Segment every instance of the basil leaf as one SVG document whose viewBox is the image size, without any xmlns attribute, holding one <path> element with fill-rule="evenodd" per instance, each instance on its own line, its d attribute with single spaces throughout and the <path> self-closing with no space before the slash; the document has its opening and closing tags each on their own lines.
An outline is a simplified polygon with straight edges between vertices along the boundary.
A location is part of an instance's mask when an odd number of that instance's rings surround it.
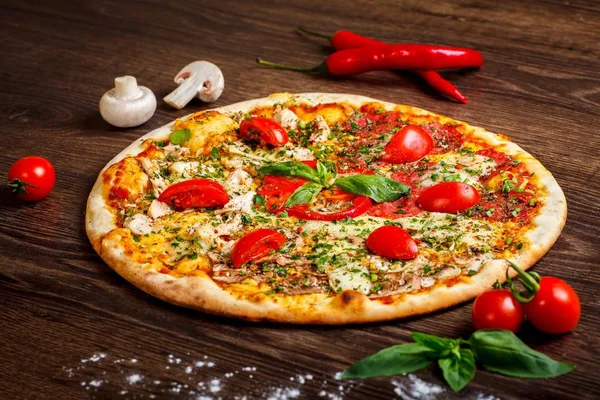
<svg viewBox="0 0 600 400">
<path fill-rule="evenodd" d="M 328 161 L 324 161 L 322 162 L 320 161 L 316 163 L 317 172 L 321 179 L 321 183 L 328 189 L 331 185 L 331 181 L 335 179 L 337 175 L 337 167 L 336 163 Z"/>
<path fill-rule="evenodd" d="M 389 178 L 377 175 L 352 175 L 346 177 L 338 178 L 333 185 L 338 187 L 349 193 L 368 196 L 377 202 L 387 202 L 396 200 L 403 196 L 407 196 L 410 192 L 410 187 Z"/>
<path fill-rule="evenodd" d="M 458 356 L 455 354 L 447 358 L 438 359 L 438 365 L 442 370 L 444 378 L 450 387 L 457 392 L 464 388 L 474 377 L 476 369 L 474 356 L 471 350 L 467 349 L 460 349 Z"/>
<path fill-rule="evenodd" d="M 357 362 L 344 371 L 341 377 L 344 379 L 351 379 L 398 375 L 399 374 L 412 372 L 423 368 L 427 366 L 431 363 L 431 357 L 435 355 L 431 350 L 417 343 L 410 343 L 406 344 L 391 346 L 361 360 Z"/>
<path fill-rule="evenodd" d="M 488 370 L 509 376 L 527 378 L 546 378 L 558 376 L 572 371 L 574 366 L 554 360 L 547 356 L 530 348 L 511 332 L 502 330 L 481 330 L 473 333 L 469 341 L 470 346 L 473 351 L 478 362 Z"/>
<path fill-rule="evenodd" d="M 317 172 L 317 171 L 303 163 L 294 161 L 287 161 L 285 162 L 269 164 L 264 166 L 259 169 L 259 173 L 262 175 L 273 175 L 284 176 L 301 177 L 313 181 L 317 183 L 321 183 L 321 180 Z"/>
<path fill-rule="evenodd" d="M 191 138 L 191 131 L 188 129 L 182 129 L 180 130 L 176 130 L 172 132 L 169 138 L 169 140 L 172 144 L 176 145 L 180 145 Z"/>
<path fill-rule="evenodd" d="M 309 203 L 312 199 L 318 195 L 323 188 L 323 186 L 317 183 L 311 182 L 307 182 L 302 186 L 295 190 L 293 194 L 286 200 L 285 206 L 292 206 L 298 204 L 305 204 Z"/>
<path fill-rule="evenodd" d="M 439 357 L 445 357 L 453 352 L 458 352 L 460 345 L 460 340 L 451 339 L 443 338 L 432 335 L 421 333 L 412 333 L 411 336 L 415 342 L 429 348 L 439 354 Z"/>
</svg>

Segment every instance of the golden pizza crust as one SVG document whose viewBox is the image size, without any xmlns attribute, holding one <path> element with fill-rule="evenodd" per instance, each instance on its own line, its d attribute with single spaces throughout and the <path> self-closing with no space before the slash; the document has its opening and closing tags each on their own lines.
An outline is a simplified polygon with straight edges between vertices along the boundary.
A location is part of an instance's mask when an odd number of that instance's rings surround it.
<svg viewBox="0 0 600 400">
<path fill-rule="evenodd" d="M 151 138 L 162 139 L 170 134 L 174 121 L 146 135 L 132 144 L 108 163 L 100 175 L 90 194 L 87 205 L 86 224 L 87 234 L 95 249 L 108 265 L 127 280 L 149 294 L 171 303 L 211 313 L 256 321 L 267 321 L 306 324 L 337 324 L 360 323 L 388 320 L 423 314 L 446 308 L 473 298 L 490 288 L 497 281 L 504 282 L 507 263 L 503 260 L 493 260 L 486 262 L 478 273 L 471 277 L 462 276 L 452 284 L 441 282 L 421 292 L 389 296 L 385 298 L 372 300 L 358 291 L 347 290 L 335 296 L 324 294 L 289 295 L 281 294 L 266 295 L 261 293 L 247 294 L 228 289 L 222 289 L 205 273 L 199 272 L 197 276 L 178 278 L 158 272 L 147 263 L 136 261 L 123 245 L 123 235 L 118 231 L 110 232 L 118 228 L 114 217 L 104 201 L 102 175 L 110 166 L 130 155 L 137 155 L 143 150 L 142 141 Z M 540 162 L 503 136 L 494 134 L 482 129 L 458 122 L 476 137 L 512 156 L 516 156 L 536 177 L 536 186 L 546 194 L 543 206 L 534 221 L 535 228 L 526 234 L 530 242 L 511 260 L 524 269 L 530 268 L 547 252 L 557 239 L 566 221 L 567 209 L 565 197 L 553 176 Z M 252 100 L 216 109 L 222 112 L 245 112 L 256 107 L 274 105 L 282 102 L 313 105 L 338 102 L 356 107 L 376 101 L 376 106 L 436 119 L 441 123 L 456 123 L 457 121 L 409 106 L 397 105 L 355 95 L 310 93 L 297 95 L 275 94 L 263 99 Z"/>
</svg>

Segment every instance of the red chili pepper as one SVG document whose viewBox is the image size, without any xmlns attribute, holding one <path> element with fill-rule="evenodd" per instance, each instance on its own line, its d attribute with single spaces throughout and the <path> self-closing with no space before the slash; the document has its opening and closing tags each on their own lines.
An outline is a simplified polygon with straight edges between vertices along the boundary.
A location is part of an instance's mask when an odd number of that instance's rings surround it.
<svg viewBox="0 0 600 400">
<path fill-rule="evenodd" d="M 339 50 L 364 47 L 368 47 L 385 46 L 389 44 L 357 34 L 352 32 L 343 30 L 335 32 L 332 36 L 330 36 L 306 30 L 306 29 L 299 27 L 300 31 L 308 34 L 329 39 L 331 44 L 334 49 Z M 467 102 L 467 98 L 450 82 L 445 79 L 435 70 L 423 69 L 416 69 L 412 71 L 419 75 L 439 92 L 456 100 L 464 104 Z"/>
<path fill-rule="evenodd" d="M 353 75 L 372 71 L 400 69 L 436 69 L 475 67 L 480 67 L 483 63 L 483 59 L 480 53 L 472 49 L 414 44 L 400 44 L 396 45 L 348 49 L 339 51 L 332 54 L 320 65 L 308 68 L 298 67 L 269 62 L 261 59 L 256 59 L 259 64 L 281 69 L 292 70 L 302 72 L 326 72 L 335 76 L 342 76 Z"/>
<path fill-rule="evenodd" d="M 365 196 L 360 196 L 352 201 L 352 206 L 344 210 L 332 213 L 322 213 L 314 211 L 308 209 L 306 205 L 298 205 L 283 209 L 287 211 L 289 216 L 293 216 L 304 220 L 333 221 L 348 218 L 355 218 L 367 212 L 371 207 L 373 203 L 372 203 L 371 199 Z"/>
</svg>

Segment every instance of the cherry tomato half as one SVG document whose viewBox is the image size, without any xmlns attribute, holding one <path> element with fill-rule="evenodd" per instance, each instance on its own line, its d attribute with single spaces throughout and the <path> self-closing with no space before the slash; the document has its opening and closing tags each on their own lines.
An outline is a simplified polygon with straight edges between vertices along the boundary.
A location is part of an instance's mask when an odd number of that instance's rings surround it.
<svg viewBox="0 0 600 400">
<path fill-rule="evenodd" d="M 528 320 L 539 330 L 546 333 L 559 334 L 568 332 L 575 328 L 579 321 L 581 313 L 581 307 L 579 298 L 573 288 L 564 281 L 555 277 L 542 277 L 540 281 L 540 288 L 531 301 L 525 304 L 525 310 Z"/>
<path fill-rule="evenodd" d="M 274 230 L 268 229 L 260 229 L 249 233 L 242 237 L 235 245 L 232 251 L 232 263 L 235 268 L 239 268 L 245 263 L 259 259 L 267 255 L 271 252 L 280 248 L 285 243 L 286 239 L 284 235 Z"/>
<path fill-rule="evenodd" d="M 434 148 L 434 142 L 430 135 L 417 125 L 406 125 L 392 137 L 390 141 L 384 149 L 381 159 L 388 162 L 397 164 L 417 161 L 429 153 Z"/>
<path fill-rule="evenodd" d="M 472 186 L 468 184 L 460 182 L 444 182 L 428 188 L 417 198 L 417 205 L 426 211 L 449 213 L 455 213 L 467 210 L 477 204 L 481 197 L 480 193 Z"/>
<path fill-rule="evenodd" d="M 366 243 L 367 247 L 374 253 L 381 256 L 393 259 L 400 259 L 405 260 L 414 259 L 418 254 L 418 248 L 416 243 L 406 231 L 396 226 L 388 225 L 384 225 L 374 230 L 368 237 Z"/>
<path fill-rule="evenodd" d="M 199 178 L 180 182 L 169 187 L 160 194 L 158 200 L 171 205 L 178 209 L 197 208 L 205 208 L 222 207 L 229 201 L 229 197 L 225 189 L 218 183 L 207 179 Z"/>
<path fill-rule="evenodd" d="M 242 121 L 239 128 L 240 137 L 247 139 L 256 140 L 278 147 L 286 144 L 289 140 L 287 132 L 282 126 L 272 119 L 261 117 L 251 117 Z"/>
<path fill-rule="evenodd" d="M 516 334 L 524 321 L 525 313 L 523 305 L 516 300 L 508 290 L 492 290 L 482 294 L 475 300 L 472 310 L 472 322 L 476 330 L 485 329 L 502 329 L 511 331 Z"/>
<path fill-rule="evenodd" d="M 56 178 L 55 170 L 51 162 L 42 157 L 36 156 L 28 156 L 20 159 L 13 164 L 9 170 L 8 174 L 9 186 L 20 199 L 27 201 L 39 201 L 48 195 L 53 189 L 55 184 Z"/>
</svg>

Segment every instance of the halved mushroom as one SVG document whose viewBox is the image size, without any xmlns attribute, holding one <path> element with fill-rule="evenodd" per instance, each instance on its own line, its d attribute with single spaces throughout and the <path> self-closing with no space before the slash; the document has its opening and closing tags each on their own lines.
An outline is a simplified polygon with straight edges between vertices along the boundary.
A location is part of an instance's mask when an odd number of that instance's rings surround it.
<svg viewBox="0 0 600 400">
<path fill-rule="evenodd" d="M 220 69 L 212 63 L 205 61 L 195 61 L 185 66 L 175 77 L 173 81 L 180 86 L 163 99 L 166 103 L 177 109 L 182 109 L 186 105 L 197 95 L 203 102 L 214 102 L 219 98 L 224 89 L 224 77 Z"/>
</svg>

